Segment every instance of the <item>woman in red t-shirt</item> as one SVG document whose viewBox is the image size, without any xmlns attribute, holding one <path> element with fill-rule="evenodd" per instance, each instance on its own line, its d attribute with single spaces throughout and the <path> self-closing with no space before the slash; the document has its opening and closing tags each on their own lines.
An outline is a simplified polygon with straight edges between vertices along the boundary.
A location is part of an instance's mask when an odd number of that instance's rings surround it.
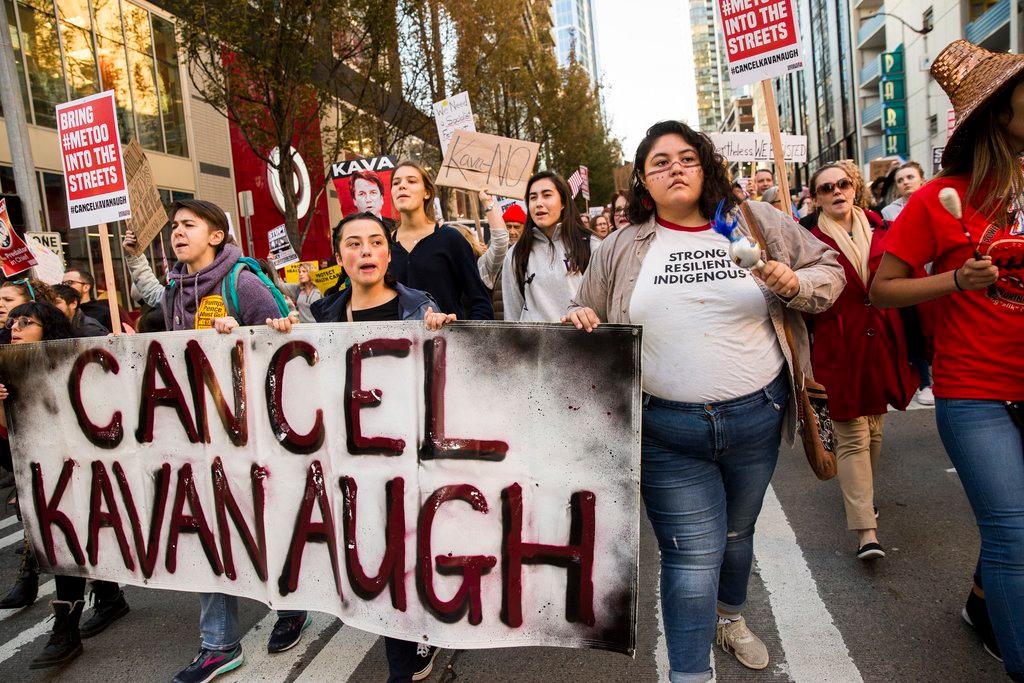
<svg viewBox="0 0 1024 683">
<path fill-rule="evenodd" d="M 944 48 L 931 70 L 954 104 L 958 122 L 943 153 L 943 172 L 911 197 L 887 238 L 885 255 L 871 289 L 872 302 L 886 306 L 908 306 L 935 299 L 938 311 L 935 329 L 934 386 L 937 425 L 945 447 L 956 468 L 981 530 L 981 551 L 975 587 L 963 612 L 964 619 L 978 631 L 992 655 L 1001 655 L 1010 678 L 1024 682 L 1024 454 L 1020 405 L 1024 398 L 1024 176 L 1018 156 L 1024 153 L 1024 56 L 992 53 L 960 40 Z M 962 222 L 942 205 L 939 193 L 950 188 L 963 203 Z M 929 262 L 934 263 L 933 276 L 913 278 L 911 271 Z"/>
</svg>

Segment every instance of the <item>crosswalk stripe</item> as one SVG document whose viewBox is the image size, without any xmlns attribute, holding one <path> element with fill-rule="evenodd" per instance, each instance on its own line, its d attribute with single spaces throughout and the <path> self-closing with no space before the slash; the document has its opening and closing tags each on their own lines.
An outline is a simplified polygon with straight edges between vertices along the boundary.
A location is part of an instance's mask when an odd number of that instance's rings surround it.
<svg viewBox="0 0 1024 683">
<path fill-rule="evenodd" d="M 296 683 L 318 683 L 329 680 L 347 681 L 377 641 L 379 636 L 349 627 L 343 626 L 306 668 L 296 680 Z"/>
<path fill-rule="evenodd" d="M 51 580 L 40 586 L 37 600 L 45 598 L 52 594 L 55 590 L 55 582 Z M 3 621 L 23 611 L 28 608 L 16 608 L 14 609 L 0 609 L 0 621 Z"/>
<path fill-rule="evenodd" d="M 755 554 L 762 579 L 766 588 L 788 667 L 789 676 L 797 683 L 832 680 L 853 683 L 862 681 L 861 674 L 852 660 L 843 638 L 821 598 L 797 540 L 773 488 L 769 486 L 766 492 L 755 539 Z"/>
<path fill-rule="evenodd" d="M 0 521 L 0 529 L 4 529 L 15 524 L 19 521 L 16 515 L 13 514 L 1 520 Z"/>
<path fill-rule="evenodd" d="M 259 622 L 243 637 L 242 646 L 245 659 L 244 665 L 231 674 L 218 678 L 226 683 L 239 683 L 243 681 L 286 681 L 296 663 L 300 661 L 312 644 L 316 642 L 317 638 L 338 619 L 334 615 L 314 612 L 310 613 L 313 621 L 303 634 L 302 639 L 295 647 L 282 653 L 270 654 L 267 650 L 267 641 L 278 618 L 276 611 L 272 611 Z"/>
<path fill-rule="evenodd" d="M 20 541 L 24 536 L 24 530 L 19 529 L 11 534 L 0 539 L 0 549 L 6 548 Z"/>
<path fill-rule="evenodd" d="M 20 632 L 13 638 L 0 646 L 0 663 L 3 663 L 15 655 L 25 646 L 32 642 L 52 629 L 52 621 L 47 618 L 43 620 L 31 627 Z"/>
</svg>

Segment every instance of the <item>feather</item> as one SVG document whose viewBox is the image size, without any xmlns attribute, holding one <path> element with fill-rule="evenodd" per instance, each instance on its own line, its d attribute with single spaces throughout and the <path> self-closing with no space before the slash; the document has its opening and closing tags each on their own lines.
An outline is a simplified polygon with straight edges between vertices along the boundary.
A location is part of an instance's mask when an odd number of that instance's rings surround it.
<svg viewBox="0 0 1024 683">
<path fill-rule="evenodd" d="M 718 203 L 712 225 L 714 231 L 731 241 L 738 239 L 733 235 L 737 224 L 737 219 L 727 220 L 723 215 L 725 200 L 724 198 Z"/>
</svg>

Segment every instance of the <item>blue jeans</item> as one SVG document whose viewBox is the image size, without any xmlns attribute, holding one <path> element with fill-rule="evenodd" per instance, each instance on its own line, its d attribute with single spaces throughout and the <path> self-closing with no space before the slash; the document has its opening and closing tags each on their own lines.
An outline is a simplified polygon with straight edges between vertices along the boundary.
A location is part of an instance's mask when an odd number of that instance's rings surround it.
<svg viewBox="0 0 1024 683">
<path fill-rule="evenodd" d="M 661 600 L 673 683 L 693 683 L 711 680 L 710 649 L 716 632 L 716 607 L 738 613 L 746 601 L 748 581 L 752 563 L 754 526 L 777 461 L 783 417 L 789 396 L 789 381 L 785 372 L 762 390 L 715 405 L 673 402 L 646 395 L 644 399 L 642 443 L 642 491 L 648 517 L 657 537 L 661 553 Z"/>
<path fill-rule="evenodd" d="M 199 597 L 201 605 L 200 626 L 202 641 L 202 647 L 211 650 L 231 650 L 241 641 L 243 634 L 240 629 L 238 621 L 238 597 L 219 593 L 201 593 Z M 305 615 L 306 611 L 282 610 L 277 613 L 279 618 Z"/>
<path fill-rule="evenodd" d="M 1013 422 L 1002 402 L 960 399 L 936 399 L 936 418 L 939 432 L 946 450 L 955 467 L 976 518 L 981 537 L 980 566 L 988 611 L 1007 671 L 1016 680 L 1024 680 L 1024 448 L 1021 431 Z"/>
</svg>

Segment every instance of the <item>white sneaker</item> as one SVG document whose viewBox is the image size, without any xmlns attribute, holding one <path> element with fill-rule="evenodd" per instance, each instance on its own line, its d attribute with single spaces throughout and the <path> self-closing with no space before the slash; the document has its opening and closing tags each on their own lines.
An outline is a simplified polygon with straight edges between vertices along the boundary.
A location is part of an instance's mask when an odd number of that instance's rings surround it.
<svg viewBox="0 0 1024 683">
<path fill-rule="evenodd" d="M 916 402 L 925 406 L 934 406 L 935 400 L 931 386 L 919 390 L 916 394 L 915 397 Z"/>
</svg>

